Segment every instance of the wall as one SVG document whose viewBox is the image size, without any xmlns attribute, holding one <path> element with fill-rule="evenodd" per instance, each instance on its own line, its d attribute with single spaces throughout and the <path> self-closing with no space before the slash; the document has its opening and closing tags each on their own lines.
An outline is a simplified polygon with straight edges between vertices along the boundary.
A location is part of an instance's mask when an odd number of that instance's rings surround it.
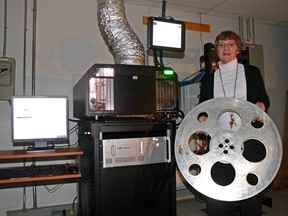
<svg viewBox="0 0 288 216">
<path fill-rule="evenodd" d="M 98 30 L 96 13 L 97 5 L 95 0 L 48 0 L 50 1 L 40 0 L 38 4 L 37 16 L 36 63 L 36 95 L 68 95 L 72 102 L 72 89 L 77 80 L 95 63 L 113 63 L 113 59 Z M 271 101 L 271 106 L 269 113 L 283 138 L 285 99 L 285 95 L 288 85 L 287 61 L 286 52 L 288 48 L 288 28 L 283 28 L 255 23 L 255 31 L 256 43 L 264 46 L 265 73 L 265 82 Z M 199 69 L 199 58 L 203 53 L 203 43 L 212 42 L 220 31 L 229 29 L 238 32 L 238 20 L 206 16 L 202 15 L 201 19 L 203 23 L 211 25 L 211 33 L 202 33 L 194 31 L 186 31 L 186 50 L 184 59 L 164 59 L 165 64 L 172 67 L 178 74 L 181 80 Z M 16 57 L 16 95 L 23 94 L 23 34 L 24 1 L 8 1 L 8 36 L 6 57 Z M 161 8 L 150 8 L 131 5 L 126 5 L 126 13 L 128 20 L 135 32 L 146 47 L 146 27 L 142 23 L 142 16 L 161 16 Z M 42 186 L 38 186 L 38 206 L 42 206 L 66 203 L 71 203 L 76 195 L 75 183 L 61 186 L 55 193 L 50 193 Z M 0 150 L 13 148 L 11 141 L 10 118 L 10 104 L 5 101 L 0 101 Z M 5 215 L 5 211 L 22 208 L 22 188 L 0 190 L 0 215 Z M 32 0 L 28 4 L 27 56 L 26 81 L 26 95 L 31 94 L 31 74 L 32 66 L 31 62 L 32 38 Z M 170 15 L 179 20 L 199 22 L 201 15 L 174 11 L 166 11 L 166 15 Z M 4 16 L 1 10 L 0 15 L 0 50 L 3 51 L 3 28 Z M 189 96 L 196 103 L 196 98 L 198 87 L 193 86 L 186 89 Z M 32 188 L 27 188 L 27 209 L 32 206 L 31 196 Z M 0 10 L 4 9 L 4 0 L 0 0 Z M 72 112 L 73 108 L 70 102 L 70 118 L 73 118 Z M 75 134 L 72 135 L 71 142 L 76 140 Z M 148 64 L 153 65 L 151 57 Z"/>
</svg>

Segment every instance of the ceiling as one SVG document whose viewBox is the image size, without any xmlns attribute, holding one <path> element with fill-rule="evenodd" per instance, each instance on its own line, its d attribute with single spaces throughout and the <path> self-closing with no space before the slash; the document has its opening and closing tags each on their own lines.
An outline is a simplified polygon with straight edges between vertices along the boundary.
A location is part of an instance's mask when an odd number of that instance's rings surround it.
<svg viewBox="0 0 288 216">
<path fill-rule="evenodd" d="M 195 13 L 212 16 L 237 19 L 240 17 L 247 18 L 253 18 L 255 23 L 259 23 L 280 26 L 284 27 L 288 27 L 288 5 L 287 0 L 224 0 L 166 0 L 166 10 L 174 10 L 186 12 Z M 144 6 L 160 8 L 162 7 L 162 0 L 124 0 L 125 3 Z"/>
</svg>

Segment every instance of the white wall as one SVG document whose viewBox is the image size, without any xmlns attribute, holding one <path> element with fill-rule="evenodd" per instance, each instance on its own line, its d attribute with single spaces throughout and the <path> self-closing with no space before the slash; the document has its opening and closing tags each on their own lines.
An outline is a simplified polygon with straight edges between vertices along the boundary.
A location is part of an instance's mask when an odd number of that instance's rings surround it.
<svg viewBox="0 0 288 216">
<path fill-rule="evenodd" d="M 96 0 L 39 0 L 37 13 L 36 78 L 36 95 L 68 95 L 72 102 L 72 89 L 77 80 L 95 63 L 114 63 L 112 56 L 109 52 L 98 30 L 96 11 L 97 7 Z M 288 34 L 288 29 L 255 23 L 255 29 L 256 43 L 264 46 L 265 73 L 265 84 L 271 100 L 271 106 L 269 114 L 277 126 L 282 137 L 284 124 L 285 92 L 288 88 L 287 57 L 288 44 L 287 40 Z M 165 64 L 174 68 L 181 80 L 199 69 L 199 58 L 203 53 L 203 43 L 212 42 L 220 31 L 229 29 L 238 32 L 238 20 L 213 17 L 202 15 L 202 23 L 211 25 L 211 33 L 200 33 L 196 31 L 186 31 L 186 50 L 184 59 L 164 59 Z M 16 57 L 16 94 L 23 95 L 23 57 L 24 1 L 10 1 L 8 3 L 8 36 L 6 57 Z M 126 13 L 128 20 L 135 32 L 146 47 L 146 27 L 142 23 L 142 16 L 161 16 L 161 8 L 150 8 L 131 5 L 126 5 Z M 69 184 L 61 187 L 57 192 L 49 194 L 42 186 L 38 187 L 38 206 L 52 205 L 63 203 L 71 203 L 76 195 L 75 184 Z M 10 105 L 5 101 L 0 101 L 0 150 L 12 148 L 10 124 Z M 0 190 L 0 215 L 5 215 L 5 211 L 22 208 L 22 188 Z M 32 14 L 32 0 L 28 0 L 27 63 L 27 85 L 26 94 L 31 94 L 31 76 Z M 200 18 L 199 14 L 194 14 L 175 11 L 166 11 L 166 15 L 170 15 L 179 20 L 194 22 L 199 22 Z M 2 55 L 3 45 L 3 31 L 4 16 L 2 10 L 4 6 L 4 0 L 0 0 L 0 49 Z M 28 208 L 32 206 L 31 195 L 31 188 L 28 188 L 28 204 Z M 191 88 L 194 92 L 188 94 L 197 95 L 197 88 Z M 73 118 L 72 113 L 72 103 L 70 103 L 70 118 Z M 148 62 L 153 65 L 151 57 Z M 74 136 L 72 142 L 76 140 Z"/>
</svg>

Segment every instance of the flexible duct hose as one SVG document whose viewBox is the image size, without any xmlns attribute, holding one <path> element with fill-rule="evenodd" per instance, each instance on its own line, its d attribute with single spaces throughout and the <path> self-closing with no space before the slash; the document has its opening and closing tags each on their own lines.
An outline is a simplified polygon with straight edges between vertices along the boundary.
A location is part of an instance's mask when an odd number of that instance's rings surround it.
<svg viewBox="0 0 288 216">
<path fill-rule="evenodd" d="M 129 24 L 126 18 L 124 4 L 123 0 L 97 0 L 98 8 L 97 12 L 98 22 L 101 34 L 114 58 L 115 64 L 140 65 L 144 65 L 145 59 L 144 47 L 135 33 Z"/>
</svg>

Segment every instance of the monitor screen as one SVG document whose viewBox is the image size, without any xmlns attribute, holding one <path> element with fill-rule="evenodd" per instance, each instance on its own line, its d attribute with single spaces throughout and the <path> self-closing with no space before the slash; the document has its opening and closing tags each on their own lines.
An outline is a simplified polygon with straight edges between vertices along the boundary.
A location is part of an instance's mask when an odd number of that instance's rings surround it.
<svg viewBox="0 0 288 216">
<path fill-rule="evenodd" d="M 11 98 L 12 114 L 12 143 L 19 143 L 29 145 L 31 145 L 36 148 L 48 148 L 48 144 L 61 143 L 67 143 L 69 139 L 68 124 L 68 96 L 14 96 Z"/>
<path fill-rule="evenodd" d="M 166 19 L 153 17 L 149 17 L 148 20 L 148 48 L 155 50 L 166 50 L 184 52 L 185 48 L 185 22 L 171 19 Z"/>
</svg>

